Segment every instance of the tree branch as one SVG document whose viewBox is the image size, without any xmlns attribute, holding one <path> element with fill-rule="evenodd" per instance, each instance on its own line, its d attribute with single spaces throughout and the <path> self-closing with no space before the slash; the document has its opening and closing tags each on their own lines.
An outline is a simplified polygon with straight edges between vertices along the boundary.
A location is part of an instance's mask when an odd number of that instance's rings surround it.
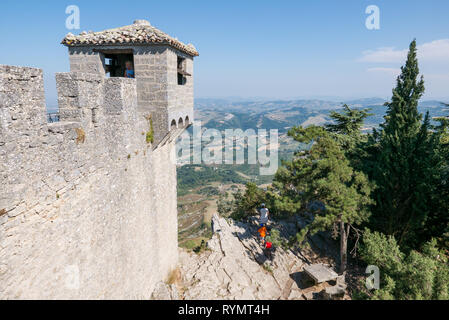
<svg viewBox="0 0 449 320">
<path fill-rule="evenodd" d="M 356 257 L 358 245 L 360 238 L 363 233 L 360 229 L 355 228 L 353 225 L 349 224 L 348 225 L 349 227 L 353 229 L 357 236 L 356 241 L 353 248 L 350 252 L 350 254 L 354 257 Z"/>
</svg>

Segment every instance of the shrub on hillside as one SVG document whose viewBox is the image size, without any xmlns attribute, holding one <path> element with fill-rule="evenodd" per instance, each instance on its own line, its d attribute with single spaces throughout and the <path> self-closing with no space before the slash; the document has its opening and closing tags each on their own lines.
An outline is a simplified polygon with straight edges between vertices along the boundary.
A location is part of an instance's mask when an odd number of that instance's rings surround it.
<svg viewBox="0 0 449 320">
<path fill-rule="evenodd" d="M 380 271 L 380 288 L 371 292 L 365 291 L 357 297 L 371 299 L 404 299 L 408 300 L 435 299 L 439 299 L 444 300 L 449 299 L 449 266 L 447 257 L 438 249 L 436 240 L 432 240 L 426 243 L 420 251 L 413 250 L 407 254 L 401 252 L 396 240 L 391 236 L 386 236 L 378 232 L 371 232 L 367 229 L 363 236 L 363 241 L 361 249 L 361 256 L 364 261 L 370 265 L 376 265 Z"/>
<path fill-rule="evenodd" d="M 234 195 L 235 201 L 235 206 L 233 211 L 231 217 L 236 220 L 241 220 L 258 214 L 257 210 L 264 201 L 265 201 L 266 197 L 265 191 L 259 188 L 256 184 L 252 183 L 247 183 L 245 193 L 238 192 Z"/>
</svg>

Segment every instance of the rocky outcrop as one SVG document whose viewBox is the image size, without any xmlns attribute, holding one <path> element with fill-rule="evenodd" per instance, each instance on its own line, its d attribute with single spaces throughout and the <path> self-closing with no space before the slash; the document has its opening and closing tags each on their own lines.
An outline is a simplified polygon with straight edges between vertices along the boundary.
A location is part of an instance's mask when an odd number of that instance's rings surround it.
<svg viewBox="0 0 449 320">
<path fill-rule="evenodd" d="M 179 300 L 179 294 L 177 288 L 175 284 L 170 285 L 163 282 L 158 282 L 160 283 L 157 283 L 151 297 L 152 300 Z"/>
<path fill-rule="evenodd" d="M 344 275 L 337 277 L 336 285 L 331 287 L 325 288 L 325 289 L 322 293 L 324 299 L 331 300 L 336 300 L 343 299 L 346 293 L 347 286 L 345 282 L 345 277 Z"/>
<path fill-rule="evenodd" d="M 180 262 L 180 268 L 183 280 L 179 287 L 180 299 L 235 299 L 239 300 L 244 299 L 287 299 L 291 300 L 316 299 L 321 291 L 330 285 L 326 283 L 316 286 L 308 278 L 303 271 L 303 267 L 309 263 L 307 258 L 279 247 L 272 253 L 271 258 L 267 256 L 257 238 L 257 223 L 253 220 L 248 223 L 236 222 L 214 215 L 212 220 L 213 232 L 213 237 L 207 244 L 208 250 L 199 255 L 185 251 L 181 249 L 179 254 Z"/>
</svg>

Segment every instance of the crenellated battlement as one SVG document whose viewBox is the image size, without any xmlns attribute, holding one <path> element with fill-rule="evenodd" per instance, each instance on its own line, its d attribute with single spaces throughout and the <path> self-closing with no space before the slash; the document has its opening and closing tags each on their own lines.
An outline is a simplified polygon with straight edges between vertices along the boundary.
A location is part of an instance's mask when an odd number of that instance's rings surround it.
<svg viewBox="0 0 449 320">
<path fill-rule="evenodd" d="M 10 155 L 16 152 L 38 152 L 32 149 L 43 149 L 42 153 L 48 153 L 48 147 L 60 149 L 74 146 L 86 153 L 86 145 L 94 150 L 106 150 L 119 149 L 107 145 L 128 144 L 132 141 L 138 147 L 149 147 L 142 134 L 149 130 L 148 118 L 151 113 L 138 111 L 137 103 L 136 80 L 123 78 L 107 78 L 96 75 L 80 73 L 58 73 L 56 77 L 60 118 L 60 122 L 52 123 L 47 123 L 42 70 L 23 67 L 0 66 L 1 122 L 1 130 L 0 147 L 5 151 L 4 156 Z M 70 158 L 79 151 L 71 150 Z M 82 144 L 78 135 L 83 132 Z M 66 155 L 58 154 L 60 161 Z M 115 137 L 116 141 L 111 141 L 111 136 Z M 65 146 L 57 146 L 57 144 L 68 144 Z M 65 133 L 63 137 L 58 135 Z"/>
<path fill-rule="evenodd" d="M 74 72 L 56 74 L 56 79 L 58 94 L 58 100 L 60 121 L 79 121 L 86 125 L 103 123 L 107 117 L 123 113 L 132 114 L 137 114 L 137 101 L 136 80 L 124 78 L 107 78 L 97 74 L 91 74 Z M 142 114 L 149 114 L 149 112 L 144 112 Z"/>
<path fill-rule="evenodd" d="M 173 145 L 169 144 L 154 150 L 146 140 L 151 112 L 138 109 L 137 79 L 109 78 L 101 75 L 73 72 L 56 74 L 60 122 L 47 124 L 42 70 L 31 68 L 0 65 L 0 72 L 0 288 L 0 298 L 148 298 L 155 283 L 164 279 L 177 263 L 176 167 L 171 158 Z M 75 275 L 80 282 L 73 286 L 66 284 Z"/>
</svg>

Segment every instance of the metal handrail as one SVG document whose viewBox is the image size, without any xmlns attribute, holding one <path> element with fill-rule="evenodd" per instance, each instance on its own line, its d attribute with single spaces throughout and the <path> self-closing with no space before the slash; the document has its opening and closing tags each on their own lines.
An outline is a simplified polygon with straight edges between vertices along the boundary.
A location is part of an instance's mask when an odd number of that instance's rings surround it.
<svg viewBox="0 0 449 320">
<path fill-rule="evenodd" d="M 50 123 L 58 122 L 60 121 L 60 117 L 59 112 L 49 112 L 51 113 L 47 113 L 47 122 Z"/>
</svg>

